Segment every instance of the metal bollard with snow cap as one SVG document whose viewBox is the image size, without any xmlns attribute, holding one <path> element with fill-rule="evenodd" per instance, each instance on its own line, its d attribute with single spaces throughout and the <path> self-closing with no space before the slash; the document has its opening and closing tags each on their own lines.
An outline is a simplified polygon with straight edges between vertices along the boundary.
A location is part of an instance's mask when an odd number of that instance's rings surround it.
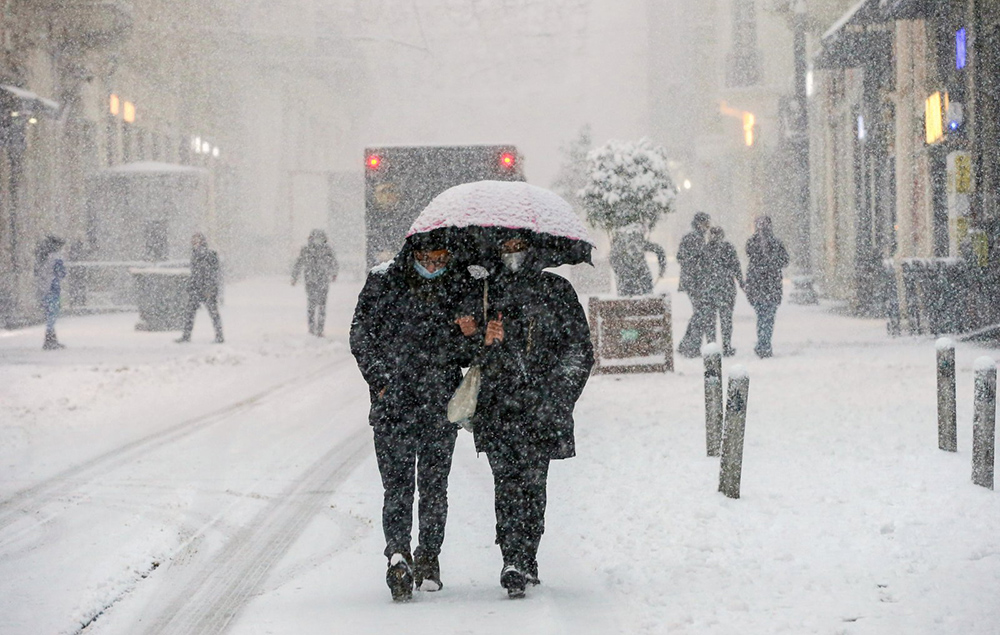
<svg viewBox="0 0 1000 635">
<path fill-rule="evenodd" d="M 749 376 L 744 366 L 738 365 L 732 368 L 729 375 L 724 427 L 722 440 L 719 491 L 730 498 L 736 499 L 740 498 L 740 493 L 746 414 L 749 383 Z"/>
<path fill-rule="evenodd" d="M 702 347 L 705 368 L 704 376 L 706 443 L 708 457 L 719 457 L 722 437 L 723 419 L 722 350 L 718 343 L 709 343 Z"/>
<path fill-rule="evenodd" d="M 983 356 L 974 361 L 975 375 L 975 392 L 973 446 L 973 462 L 972 479 L 974 484 L 993 489 L 994 483 L 995 433 L 996 407 L 996 384 L 997 376 L 996 361 L 988 356 Z"/>
<path fill-rule="evenodd" d="M 948 338 L 941 338 L 936 341 L 937 373 L 937 395 L 938 433 L 939 449 L 956 453 L 957 449 L 955 351 L 954 342 Z"/>
</svg>

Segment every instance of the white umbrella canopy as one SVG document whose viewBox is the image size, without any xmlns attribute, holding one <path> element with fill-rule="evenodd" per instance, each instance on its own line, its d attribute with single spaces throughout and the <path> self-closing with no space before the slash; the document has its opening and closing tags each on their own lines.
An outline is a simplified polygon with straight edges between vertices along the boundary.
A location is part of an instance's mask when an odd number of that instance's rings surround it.
<svg viewBox="0 0 1000 635">
<path fill-rule="evenodd" d="M 452 187 L 435 197 L 415 220 L 407 234 L 408 238 L 417 234 L 449 229 L 459 231 L 467 229 L 474 233 L 479 228 L 498 230 L 513 230 L 529 235 L 535 246 L 545 252 L 543 260 L 550 266 L 590 262 L 590 253 L 594 245 L 584 224 L 568 202 L 549 190 L 522 182 L 479 181 Z"/>
</svg>

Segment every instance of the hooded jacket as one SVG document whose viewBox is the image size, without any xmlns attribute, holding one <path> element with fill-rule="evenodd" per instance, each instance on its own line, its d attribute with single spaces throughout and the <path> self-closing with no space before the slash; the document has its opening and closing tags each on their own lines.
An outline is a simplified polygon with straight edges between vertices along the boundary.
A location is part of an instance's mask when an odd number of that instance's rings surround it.
<svg viewBox="0 0 1000 635">
<path fill-rule="evenodd" d="M 302 248 L 293 270 L 293 281 L 297 281 L 300 275 L 304 270 L 304 278 L 307 288 L 324 287 L 328 286 L 332 278 L 337 276 L 339 268 L 334 252 L 324 237 L 321 241 L 310 240 L 309 244 Z"/>
</svg>

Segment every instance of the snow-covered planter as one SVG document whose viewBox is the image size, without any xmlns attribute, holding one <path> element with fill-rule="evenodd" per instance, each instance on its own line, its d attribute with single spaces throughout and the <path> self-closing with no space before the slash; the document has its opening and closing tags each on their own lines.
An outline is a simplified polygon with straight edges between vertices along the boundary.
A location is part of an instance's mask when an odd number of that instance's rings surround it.
<svg viewBox="0 0 1000 635">
<path fill-rule="evenodd" d="M 618 285 L 618 292 L 623 296 L 643 295 L 652 292 L 653 282 L 645 261 L 645 252 L 654 249 L 661 254 L 661 274 L 666 261 L 661 248 L 651 244 L 647 239 L 648 232 L 661 216 L 672 211 L 676 190 L 668 171 L 668 159 L 663 148 L 643 139 L 637 142 L 611 141 L 588 153 L 589 175 L 586 185 L 579 192 L 580 200 L 591 225 L 602 228 L 608 232 L 612 244 L 611 263 Z"/>
<path fill-rule="evenodd" d="M 579 192 L 589 223 L 609 232 L 638 222 L 649 230 L 661 216 L 671 211 L 677 190 L 668 172 L 668 160 L 664 148 L 654 145 L 645 138 L 637 142 L 610 141 L 603 146 L 588 153 L 590 173 L 587 185 Z"/>
</svg>

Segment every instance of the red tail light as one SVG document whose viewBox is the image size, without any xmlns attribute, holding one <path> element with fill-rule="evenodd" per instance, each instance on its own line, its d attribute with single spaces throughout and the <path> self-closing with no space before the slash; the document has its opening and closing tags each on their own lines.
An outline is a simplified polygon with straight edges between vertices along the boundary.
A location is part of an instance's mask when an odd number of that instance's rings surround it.
<svg viewBox="0 0 1000 635">
<path fill-rule="evenodd" d="M 515 167 L 517 161 L 516 157 L 513 153 L 505 152 L 500 155 L 499 162 L 501 167 L 505 169 L 511 169 Z"/>
</svg>

